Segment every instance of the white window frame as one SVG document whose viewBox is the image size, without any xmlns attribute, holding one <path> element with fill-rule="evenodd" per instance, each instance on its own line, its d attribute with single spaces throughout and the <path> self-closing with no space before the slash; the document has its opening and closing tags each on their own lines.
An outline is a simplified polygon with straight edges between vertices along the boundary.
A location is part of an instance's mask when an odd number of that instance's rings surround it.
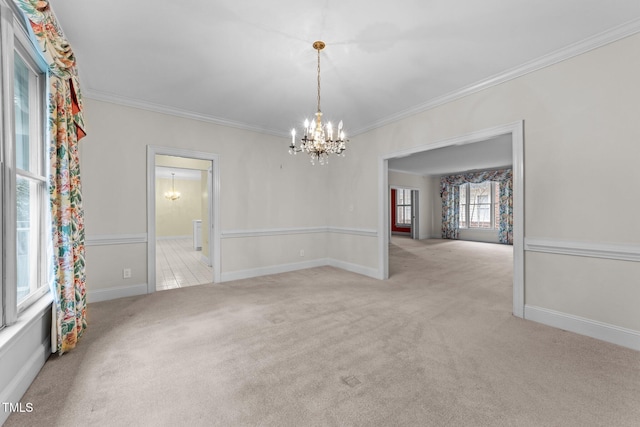
<svg viewBox="0 0 640 427">
<path fill-rule="evenodd" d="M 411 219 L 412 199 L 411 194 L 412 189 L 396 188 L 395 220 L 396 218 L 395 225 L 396 227 L 403 228 L 411 227 L 412 224 Z M 398 216 L 399 208 L 403 208 L 403 212 L 407 206 L 410 208 L 409 219 L 408 223 L 398 221 L 399 215 Z M 403 204 L 400 203 L 400 195 L 402 191 L 403 197 Z M 408 193 L 408 199 L 406 196 Z"/>
<path fill-rule="evenodd" d="M 8 4 L 4 0 L 0 2 L 0 48 L 2 53 L 0 57 L 0 88 L 3 95 L 1 109 L 2 131 L 0 135 L 1 159 L 1 179 L 2 231 L 0 242 L 3 255 L 2 270 L 2 282 L 0 286 L 0 329 L 16 322 L 20 314 L 43 296 L 49 294 L 48 277 L 48 262 L 46 253 L 48 224 L 46 220 L 49 207 L 47 197 L 47 123 L 46 119 L 47 101 L 47 66 L 40 54 L 23 14 L 12 2 Z M 39 224 L 37 269 L 38 273 L 38 288 L 19 304 L 17 302 L 17 224 L 16 191 L 17 179 L 20 175 L 38 183 L 40 203 L 37 220 Z M 16 163 L 15 112 L 14 101 L 14 56 L 17 52 L 29 69 L 36 74 L 35 92 L 30 91 L 30 115 L 35 113 L 36 128 L 31 128 L 30 148 L 35 147 L 38 152 L 36 160 L 37 168 L 35 172 L 18 170 Z"/>
<path fill-rule="evenodd" d="M 490 204 L 489 210 L 491 223 L 490 228 L 472 227 L 469 226 L 470 222 L 470 198 L 471 194 L 470 187 L 470 183 L 465 183 L 460 185 L 460 193 L 463 186 L 466 188 L 464 202 L 460 199 L 460 210 L 464 209 L 465 222 L 459 221 L 459 228 L 462 229 L 485 231 L 495 231 L 498 227 L 498 223 L 495 214 L 496 204 L 495 200 L 496 196 L 496 181 L 483 181 L 481 184 L 488 182 L 490 183 L 490 192 L 489 196 Z"/>
</svg>

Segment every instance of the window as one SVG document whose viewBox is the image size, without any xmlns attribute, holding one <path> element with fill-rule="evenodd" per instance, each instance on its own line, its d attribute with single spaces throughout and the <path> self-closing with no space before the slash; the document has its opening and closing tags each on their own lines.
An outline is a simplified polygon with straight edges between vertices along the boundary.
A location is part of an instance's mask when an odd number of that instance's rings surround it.
<svg viewBox="0 0 640 427">
<path fill-rule="evenodd" d="M 459 224 L 460 228 L 489 229 L 495 229 L 499 228 L 499 196 L 499 183 L 495 182 L 486 181 L 481 183 L 467 183 L 460 185 L 460 197 Z"/>
<path fill-rule="evenodd" d="M 0 75 L 12 77 L 2 79 L 2 93 L 10 95 L 2 98 L 2 108 L 5 120 L 13 122 L 13 133 L 8 128 L 2 141 L 4 184 L 2 188 L 3 223 L 2 250 L 4 254 L 1 296 L 5 297 L 0 306 L 0 327 L 16 322 L 19 313 L 40 297 L 48 292 L 48 282 L 46 248 L 49 236 L 45 221 L 49 210 L 45 158 L 47 154 L 45 137 L 46 127 L 45 115 L 46 111 L 46 67 L 24 29 L 23 22 L 3 19 L 0 24 L 3 34 L 13 34 L 13 38 L 0 39 L 2 49 L 13 53 L 4 64 Z"/>
<path fill-rule="evenodd" d="M 42 295 L 41 289 L 47 287 L 45 269 L 44 212 L 46 208 L 45 197 L 47 190 L 44 172 L 43 118 L 42 110 L 43 100 L 42 92 L 44 76 L 38 73 L 33 65 L 28 65 L 28 61 L 17 50 L 14 55 L 14 96 L 16 172 L 16 213 L 17 303 L 19 308 L 31 299 Z"/>
<path fill-rule="evenodd" d="M 396 189 L 396 226 L 405 227 L 411 226 L 411 213 L 412 209 L 411 202 L 411 190 L 407 189 Z"/>
</svg>

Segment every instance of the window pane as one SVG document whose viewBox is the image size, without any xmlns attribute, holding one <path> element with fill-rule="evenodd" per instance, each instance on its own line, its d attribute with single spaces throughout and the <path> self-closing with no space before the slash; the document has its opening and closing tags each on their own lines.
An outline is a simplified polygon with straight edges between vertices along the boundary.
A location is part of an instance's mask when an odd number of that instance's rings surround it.
<svg viewBox="0 0 640 427">
<path fill-rule="evenodd" d="M 491 214 L 490 189 L 491 183 L 487 181 L 479 184 L 471 183 L 469 186 L 470 197 L 469 204 L 469 228 L 491 228 Z"/>
<path fill-rule="evenodd" d="M 32 292 L 38 289 L 40 284 L 38 269 L 40 260 L 39 253 L 39 237 L 40 233 L 39 218 L 39 187 L 41 182 L 18 176 L 16 180 L 17 233 L 17 296 L 19 304 Z"/>
<path fill-rule="evenodd" d="M 396 225 L 403 225 L 410 226 L 411 222 L 411 189 L 396 189 L 396 217 L 395 219 Z"/>
<path fill-rule="evenodd" d="M 31 162 L 30 161 L 30 149 L 29 145 L 30 123 L 29 119 L 30 103 L 29 88 L 30 84 L 31 72 L 20 56 L 16 53 L 15 55 L 14 86 L 15 125 L 16 141 L 16 167 L 26 171 L 30 171 Z"/>
<path fill-rule="evenodd" d="M 459 193 L 460 191 L 459 197 L 460 201 L 459 214 L 459 228 L 468 228 L 467 221 L 467 190 L 468 184 L 463 184 L 459 186 Z"/>
<path fill-rule="evenodd" d="M 396 224 L 402 224 L 404 221 L 403 212 L 404 214 L 403 207 L 401 206 L 397 206 L 396 211 Z"/>
<path fill-rule="evenodd" d="M 45 207 L 46 180 L 42 160 L 44 156 L 44 123 L 42 114 L 44 98 L 44 87 L 38 84 L 44 76 L 27 58 L 21 48 L 14 51 L 14 93 L 16 188 L 16 290 L 18 310 L 23 309 L 47 290 L 44 256 L 43 218 Z"/>
</svg>

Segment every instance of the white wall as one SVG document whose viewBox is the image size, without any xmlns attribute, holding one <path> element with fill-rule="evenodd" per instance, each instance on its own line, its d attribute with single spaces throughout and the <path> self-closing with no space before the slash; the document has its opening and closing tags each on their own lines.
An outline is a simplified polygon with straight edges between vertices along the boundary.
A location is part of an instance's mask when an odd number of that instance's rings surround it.
<svg viewBox="0 0 640 427">
<path fill-rule="evenodd" d="M 86 119 L 90 131 L 80 144 L 86 229 L 88 245 L 86 249 L 87 269 L 87 289 L 90 300 L 97 301 L 141 290 L 147 282 L 146 221 L 146 155 L 147 145 L 177 148 L 219 154 L 220 172 L 221 273 L 223 277 L 233 277 L 234 270 L 240 270 L 246 275 L 253 271 L 264 272 L 264 265 L 285 265 L 326 259 L 326 238 L 319 239 L 313 227 L 326 227 L 328 188 L 326 184 L 329 168 L 310 165 L 307 157 L 288 155 L 288 139 L 143 110 L 90 99 L 85 99 Z M 295 251 L 285 240 L 260 238 L 261 230 L 288 230 L 295 235 Z M 132 279 L 122 279 L 122 271 L 126 267 L 132 269 Z M 244 238 L 227 237 L 228 232 L 245 232 Z M 302 258 L 299 250 L 306 250 Z M 258 250 L 261 255 L 253 256 Z"/>
<path fill-rule="evenodd" d="M 640 35 L 635 35 L 584 54 L 352 138 L 352 149 L 345 166 L 331 176 L 339 208 L 351 194 L 358 194 L 358 222 L 373 227 L 378 222 L 377 192 L 379 181 L 376 158 L 402 149 L 429 144 L 488 128 L 524 120 L 525 239 L 549 238 L 556 242 L 568 241 L 585 242 L 604 248 L 608 245 L 634 245 L 631 250 L 640 253 L 640 223 L 637 219 L 640 201 L 630 184 L 640 182 L 640 168 L 636 167 L 640 156 L 639 86 L 636 80 L 640 74 Z M 640 331 L 638 304 L 640 300 L 640 262 L 605 260 L 556 254 L 540 254 L 529 250 L 525 256 L 525 302 L 528 307 L 554 310 L 569 319 L 582 319 L 604 327 L 621 328 L 634 334 Z M 352 224 L 355 218 L 338 210 L 329 216 L 335 226 Z M 367 243 L 354 237 L 351 244 L 364 250 Z M 376 254 L 370 253 L 368 263 L 377 265 Z M 596 265 L 600 274 L 584 274 Z"/>
<path fill-rule="evenodd" d="M 89 135 L 81 144 L 87 235 L 139 235 L 146 232 L 145 201 L 145 149 L 147 144 L 210 152 L 220 154 L 221 183 L 222 276 L 232 278 L 273 271 L 274 267 L 294 268 L 327 262 L 371 275 L 380 271 L 378 248 L 379 232 L 378 189 L 382 181 L 377 159 L 402 149 L 426 145 L 484 129 L 524 120 L 525 139 L 524 216 L 525 241 L 545 238 L 554 244 L 583 242 L 599 248 L 628 244 L 639 254 L 640 224 L 636 218 L 640 200 L 628 185 L 639 182 L 640 128 L 637 101 L 640 97 L 640 34 L 357 136 L 352 138 L 346 158 L 333 160 L 326 168 L 311 167 L 306 158 L 288 156 L 286 139 L 86 99 Z M 539 254 L 531 245 L 525 255 L 525 312 L 553 312 L 560 318 L 589 322 L 593 325 L 638 333 L 640 325 L 636 302 L 640 301 L 640 263 L 551 253 Z M 87 278 L 89 292 L 146 282 L 146 246 L 133 242 L 129 245 L 88 246 L 87 251 Z M 134 280 L 130 283 L 119 279 L 123 262 L 133 262 Z M 433 214 L 432 232 L 439 230 L 439 219 Z M 129 256 L 124 260 L 122 246 L 127 246 Z M 117 136 L 112 125 L 118 123 Z"/>
<path fill-rule="evenodd" d="M 171 200 L 164 197 L 165 192 L 172 190 L 172 180 L 168 179 L 156 178 L 156 237 L 159 238 L 191 236 L 193 232 L 193 220 L 202 220 L 203 215 L 202 206 L 202 196 L 201 181 L 175 179 L 175 190 L 181 193 L 181 197 L 175 200 Z"/>
</svg>

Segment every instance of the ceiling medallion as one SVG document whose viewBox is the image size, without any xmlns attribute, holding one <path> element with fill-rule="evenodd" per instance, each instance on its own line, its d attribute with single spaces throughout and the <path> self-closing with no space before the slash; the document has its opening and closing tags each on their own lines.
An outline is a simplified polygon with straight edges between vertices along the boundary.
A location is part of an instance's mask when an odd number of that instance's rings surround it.
<svg viewBox="0 0 640 427">
<path fill-rule="evenodd" d="M 320 106 L 320 51 L 326 47 L 324 41 L 317 41 L 313 43 L 313 48 L 317 50 L 317 109 L 315 121 L 304 120 L 303 136 L 300 141 L 300 145 L 296 147 L 296 131 L 294 127 L 291 132 L 292 140 L 289 149 L 289 154 L 297 154 L 297 152 L 305 152 L 310 155 L 311 163 L 315 165 L 316 161 L 322 165 L 328 164 L 329 154 L 335 154 L 344 157 L 344 152 L 346 149 L 346 141 L 342 121 L 339 122 L 338 127 L 334 136 L 334 130 L 332 125 L 329 121 L 325 126 L 322 122 L 322 114 Z"/>
</svg>

